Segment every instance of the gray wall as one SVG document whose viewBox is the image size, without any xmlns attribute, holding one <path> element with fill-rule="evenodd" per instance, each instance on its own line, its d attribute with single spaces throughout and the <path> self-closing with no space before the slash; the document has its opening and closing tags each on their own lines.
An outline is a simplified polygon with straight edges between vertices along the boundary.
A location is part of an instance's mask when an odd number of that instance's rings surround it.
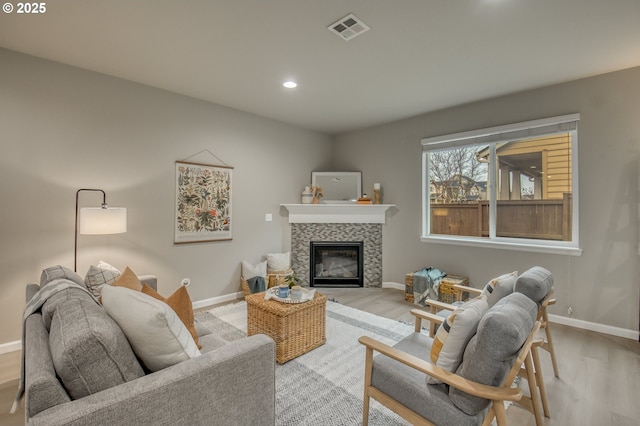
<svg viewBox="0 0 640 426">
<path fill-rule="evenodd" d="M 545 266 L 555 274 L 558 303 L 550 312 L 567 316 L 567 306 L 573 306 L 573 318 L 630 330 L 638 330 L 639 279 L 638 218 L 640 127 L 640 67 L 439 111 L 361 131 L 339 135 L 334 141 L 334 165 L 337 169 L 362 171 L 365 191 L 372 194 L 373 182 L 380 182 L 383 189 L 383 202 L 398 205 L 383 228 L 383 281 L 403 283 L 405 273 L 430 265 L 438 267 L 449 273 L 469 276 L 472 284 L 479 287 L 498 274 L 515 270 L 522 271 L 533 265 Z M 484 249 L 420 242 L 421 222 L 421 138 L 560 115 L 580 112 L 581 118 L 579 126 L 580 238 L 583 254 L 579 257 L 518 252 L 498 249 Z"/>
<path fill-rule="evenodd" d="M 196 301 L 240 291 L 240 260 L 257 262 L 268 252 L 288 250 L 290 228 L 278 205 L 282 203 L 298 203 L 304 186 L 310 184 L 310 170 L 327 168 L 330 163 L 331 139 L 327 136 L 168 92 L 0 49 L 0 212 L 0 344 L 20 339 L 25 283 L 38 281 L 42 268 L 58 263 L 73 268 L 75 191 L 80 188 L 100 188 L 107 191 L 107 200 L 111 206 L 123 206 L 128 208 L 128 230 L 126 234 L 107 236 L 80 236 L 78 270 L 83 277 L 90 264 L 102 259 L 121 269 L 129 265 L 137 274 L 157 274 L 160 292 L 168 295 L 178 286 L 182 277 L 191 277 L 190 295 Z M 233 167 L 233 241 L 173 245 L 174 193 L 174 162 L 202 151 L 208 150 Z M 81 204 L 98 206 L 102 197 L 93 193 L 82 193 Z M 191 160 L 219 164 L 212 155 L 205 153 Z M 265 222 L 265 213 L 273 213 L 274 222 Z"/>
<path fill-rule="evenodd" d="M 120 268 L 129 266 L 138 273 L 153 273 L 159 276 L 160 291 L 169 294 L 185 276 L 192 279 L 191 298 L 201 300 L 239 291 L 240 260 L 256 262 L 266 253 L 289 249 L 290 229 L 279 203 L 296 203 L 312 169 L 362 170 L 366 192 L 371 195 L 374 181 L 383 184 L 383 202 L 396 204 L 383 228 L 383 281 L 404 283 L 404 274 L 431 264 L 451 273 L 469 276 L 478 287 L 497 274 L 540 264 L 555 273 L 558 304 L 551 312 L 564 316 L 570 304 L 577 319 L 638 330 L 638 172 L 640 137 L 640 68 L 628 70 L 454 108 L 336 137 L 332 143 L 329 137 L 241 112 L 160 90 L 0 49 L 0 212 L 0 344 L 20 339 L 20 318 L 24 303 L 24 283 L 38 281 L 41 269 L 54 264 L 73 265 L 74 196 L 79 187 L 95 187 L 107 190 L 109 205 L 128 207 L 129 232 L 112 236 L 80 236 L 79 271 L 83 276 L 90 264 L 102 259 Z M 550 255 L 420 243 L 421 138 L 576 112 L 581 113 L 579 151 L 581 257 Z M 173 245 L 174 162 L 206 149 L 234 167 L 233 210 L 233 241 Z M 81 203 L 96 205 L 100 200 L 96 194 L 84 193 Z M 216 164 L 216 159 L 206 153 L 193 159 Z M 265 212 L 274 214 L 274 222 L 264 222 Z"/>
</svg>

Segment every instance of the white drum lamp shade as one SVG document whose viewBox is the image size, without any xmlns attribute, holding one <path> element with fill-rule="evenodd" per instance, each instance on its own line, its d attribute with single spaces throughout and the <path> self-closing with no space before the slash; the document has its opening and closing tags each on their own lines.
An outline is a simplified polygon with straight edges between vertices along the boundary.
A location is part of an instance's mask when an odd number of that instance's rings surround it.
<svg viewBox="0 0 640 426">
<path fill-rule="evenodd" d="M 98 207 L 94 208 L 81 208 L 80 213 L 80 220 L 79 233 L 85 235 L 93 235 L 112 234 L 125 233 L 127 230 L 127 219 L 126 208 L 112 207 L 103 208 Z"/>
<path fill-rule="evenodd" d="M 127 232 L 127 217 L 126 208 L 114 207 L 108 207 L 106 200 L 106 193 L 100 189 L 79 189 L 76 193 L 75 226 L 74 241 L 74 271 L 77 271 L 78 234 L 91 235 L 119 234 Z M 79 208 L 79 198 L 80 192 L 98 192 L 102 194 L 102 200 L 101 207 L 87 207 Z"/>
</svg>

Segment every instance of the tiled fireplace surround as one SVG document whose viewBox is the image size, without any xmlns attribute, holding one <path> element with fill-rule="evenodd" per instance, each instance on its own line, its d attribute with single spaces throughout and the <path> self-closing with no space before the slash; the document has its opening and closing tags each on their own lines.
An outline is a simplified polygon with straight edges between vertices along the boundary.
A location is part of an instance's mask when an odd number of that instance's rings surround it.
<svg viewBox="0 0 640 426">
<path fill-rule="evenodd" d="M 296 274 L 300 279 L 302 285 L 309 286 L 310 274 L 310 242 L 324 242 L 363 241 L 363 247 L 364 287 L 382 287 L 382 224 L 376 223 L 291 223 L 291 265 Z"/>
</svg>

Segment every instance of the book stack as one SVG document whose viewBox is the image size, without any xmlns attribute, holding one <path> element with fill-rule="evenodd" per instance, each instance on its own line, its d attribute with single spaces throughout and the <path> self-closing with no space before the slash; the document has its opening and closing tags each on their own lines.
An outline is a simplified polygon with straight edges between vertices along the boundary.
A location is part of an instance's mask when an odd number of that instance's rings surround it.
<svg viewBox="0 0 640 426">
<path fill-rule="evenodd" d="M 372 202 L 371 198 L 365 197 L 361 197 L 360 199 L 359 197 L 356 203 L 359 204 L 372 204 Z"/>
</svg>

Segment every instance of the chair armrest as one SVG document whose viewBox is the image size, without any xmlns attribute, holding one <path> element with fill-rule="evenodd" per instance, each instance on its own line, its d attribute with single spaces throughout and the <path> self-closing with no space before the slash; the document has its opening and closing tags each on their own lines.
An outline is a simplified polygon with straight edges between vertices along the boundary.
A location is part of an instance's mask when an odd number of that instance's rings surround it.
<svg viewBox="0 0 640 426">
<path fill-rule="evenodd" d="M 197 357 L 145 376 L 68 403 L 58 405 L 27 419 L 27 426 L 36 426 L 104 424 L 210 424 L 230 419 L 239 424 L 272 426 L 275 422 L 275 344 L 269 336 L 255 335 L 235 341 Z"/>
<path fill-rule="evenodd" d="M 425 299 L 424 302 L 426 306 L 431 308 L 430 312 L 435 313 L 437 309 L 438 310 L 448 310 L 452 311 L 456 309 L 456 306 L 443 302 L 431 299 Z"/>
<path fill-rule="evenodd" d="M 466 393 L 482 398 L 488 399 L 494 401 L 517 401 L 522 398 L 522 394 L 519 388 L 501 387 L 491 386 L 482 384 L 466 379 L 461 376 L 438 367 L 428 362 L 378 341 L 368 336 L 363 336 L 359 338 L 359 342 L 365 346 L 367 350 L 379 352 L 399 362 L 437 379 Z"/>
<path fill-rule="evenodd" d="M 434 320 L 427 318 L 430 322 L 429 329 L 429 336 L 433 338 L 435 336 L 436 328 L 436 324 L 440 324 L 443 322 L 443 318 L 439 316 L 435 315 L 438 310 L 442 311 L 443 310 L 452 311 L 456 309 L 456 307 L 450 304 L 431 299 L 424 300 L 425 305 L 429 308 Z M 415 329 L 416 332 L 420 331 L 421 327 L 421 323 L 416 318 Z M 419 312 L 423 312 L 425 311 L 420 311 L 416 310 Z"/>
<path fill-rule="evenodd" d="M 442 324 L 444 318 L 429 312 L 418 309 L 411 309 L 410 312 L 415 318 L 415 331 L 420 332 L 422 328 L 422 319 L 426 320 L 430 322 L 430 330 L 433 329 L 435 330 L 435 324 Z"/>
<path fill-rule="evenodd" d="M 468 286 L 456 284 L 455 284 L 451 286 L 453 287 L 453 288 L 460 291 L 465 292 L 473 293 L 478 295 L 482 293 L 483 290 L 481 289 L 476 288 Z"/>
</svg>

